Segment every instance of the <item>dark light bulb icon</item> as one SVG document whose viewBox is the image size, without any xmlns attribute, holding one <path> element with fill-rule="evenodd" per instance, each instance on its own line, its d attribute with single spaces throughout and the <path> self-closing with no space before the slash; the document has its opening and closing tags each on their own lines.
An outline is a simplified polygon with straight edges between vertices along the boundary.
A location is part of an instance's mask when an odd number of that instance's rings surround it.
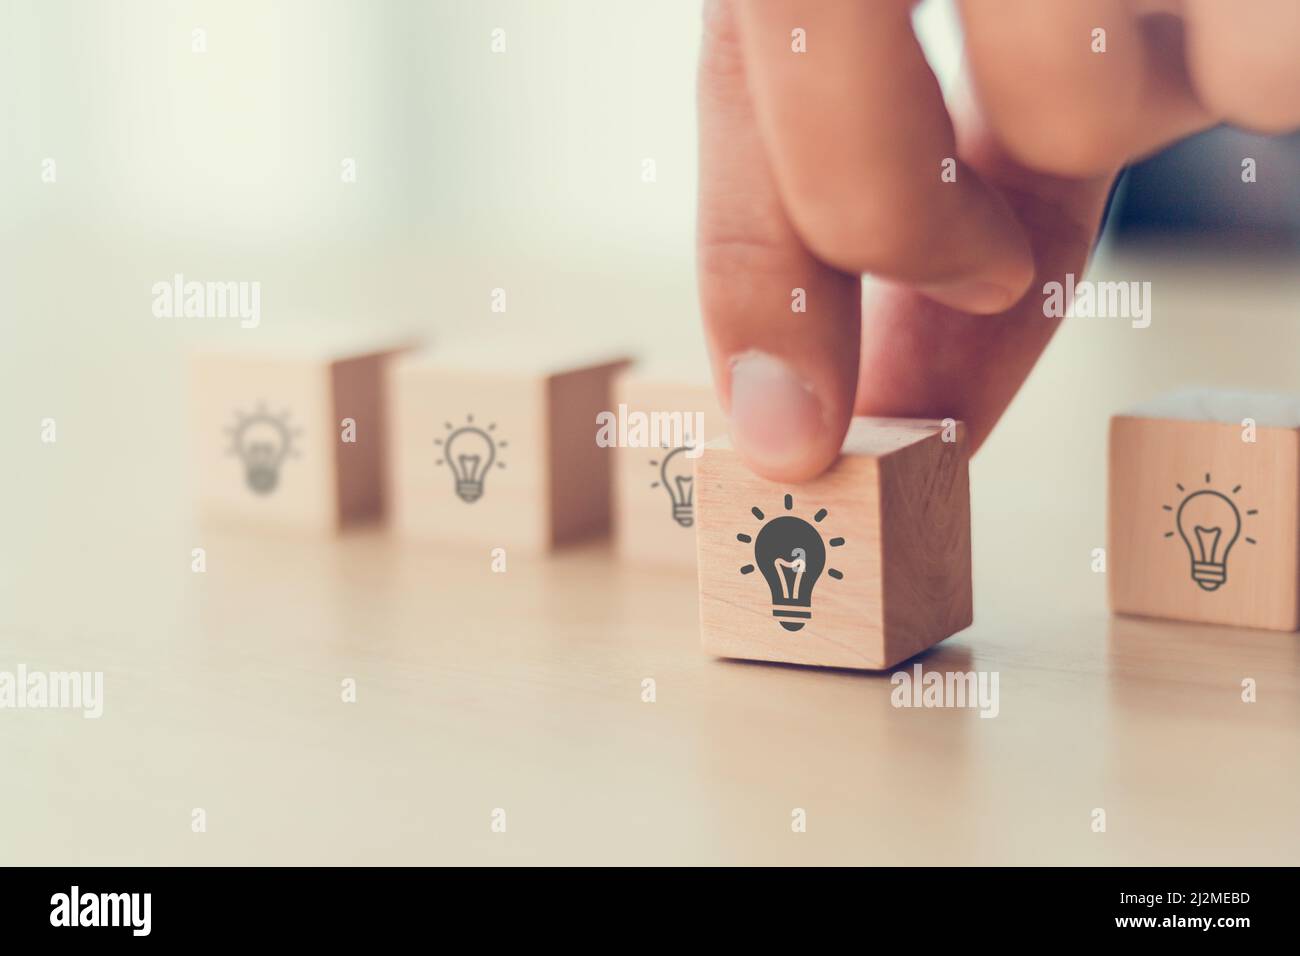
<svg viewBox="0 0 1300 956">
<path fill-rule="evenodd" d="M 826 568 L 827 544 L 832 548 L 841 547 L 846 542 L 837 536 L 825 543 L 816 525 L 828 515 L 825 509 L 819 510 L 810 522 L 791 514 L 780 515 L 769 520 L 757 506 L 750 511 L 760 521 L 766 521 L 755 538 L 743 533 L 737 535 L 737 541 L 753 545 L 754 563 L 742 566 L 739 573 L 747 575 L 759 569 L 768 586 L 773 615 L 785 630 L 793 632 L 801 630 L 812 617 L 812 597 L 814 588 L 824 569 L 832 579 L 843 579 L 843 573 L 835 568 Z M 785 511 L 793 510 L 793 496 L 788 494 L 784 496 Z"/>
<path fill-rule="evenodd" d="M 693 467 L 689 459 L 682 453 L 686 451 L 686 445 L 674 449 L 660 461 L 651 460 L 650 465 L 658 467 L 660 478 L 651 487 L 663 487 L 670 498 L 672 517 L 681 527 L 691 527 L 693 523 L 693 502 L 694 480 Z"/>
<path fill-rule="evenodd" d="M 1230 554 L 1242 531 L 1242 516 L 1236 504 L 1227 494 L 1211 488 L 1198 489 L 1188 493 L 1183 484 L 1177 484 L 1178 491 L 1186 493 L 1175 513 L 1175 527 L 1189 554 L 1192 580 L 1205 591 L 1215 591 L 1227 582 L 1227 565 Z M 1244 540 L 1253 545 L 1257 541 L 1248 535 Z M 1258 514 L 1256 509 L 1246 511 L 1247 516 Z M 1211 477 L 1207 472 L 1204 483 L 1210 485 Z M 1171 539 L 1175 533 L 1169 530 L 1164 536 Z M 1238 485 L 1231 490 L 1234 495 L 1242 488 Z M 1174 511 L 1172 505 L 1165 505 L 1163 510 Z"/>
<path fill-rule="evenodd" d="M 259 403 L 255 411 L 247 415 L 236 412 L 236 423 L 225 430 L 232 437 L 227 453 L 238 456 L 244 465 L 246 485 L 256 494 L 267 495 L 274 491 L 278 485 L 281 466 L 287 457 L 298 457 L 295 440 L 301 433 L 300 429 L 291 428 L 288 423 L 289 414 L 286 410 L 277 416 L 268 412 L 265 403 Z"/>
<path fill-rule="evenodd" d="M 442 446 L 444 456 L 437 460 L 438 465 L 446 464 L 453 474 L 455 492 L 465 502 L 472 503 L 478 500 L 484 492 L 484 484 L 492 466 L 504 468 L 506 464 L 497 460 L 497 451 L 508 446 L 508 442 L 497 440 L 492 434 L 496 427 L 495 423 L 490 424 L 484 429 L 475 425 L 473 415 L 468 415 L 464 426 L 454 427 L 449 421 L 444 425 L 449 433 L 445 439 L 435 439 L 435 444 Z"/>
</svg>

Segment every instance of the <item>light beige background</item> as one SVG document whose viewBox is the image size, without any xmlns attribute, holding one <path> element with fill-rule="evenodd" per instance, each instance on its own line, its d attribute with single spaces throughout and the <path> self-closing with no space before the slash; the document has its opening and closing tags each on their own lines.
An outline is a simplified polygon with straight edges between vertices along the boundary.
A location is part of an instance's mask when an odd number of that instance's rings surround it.
<svg viewBox="0 0 1300 956">
<path fill-rule="evenodd" d="M 258 333 L 151 316 L 149 287 L 179 271 L 193 278 L 262 281 L 264 328 L 290 322 L 413 327 L 439 337 L 490 325 L 554 328 L 575 340 L 630 339 L 644 351 L 700 348 L 691 255 L 695 5 L 624 2 L 425 4 L 10 3 L 0 9 L 0 336 L 0 668 L 104 670 L 107 696 L 102 720 L 56 711 L 0 711 L 0 863 L 497 862 L 1300 863 L 1300 643 L 1294 635 L 1111 619 L 1090 552 L 1104 544 L 1105 434 L 1110 413 L 1183 383 L 1295 390 L 1300 380 L 1300 275 L 1293 263 L 1212 252 L 1100 257 L 1095 274 L 1154 282 L 1154 323 L 1143 331 L 1116 320 L 1070 320 L 972 469 L 976 624 L 923 660 L 926 667 L 999 671 L 1002 715 L 891 709 L 888 677 L 713 661 L 699 651 L 693 577 L 618 566 L 605 542 L 546 558 L 511 557 L 506 575 L 442 549 L 402 545 L 375 528 L 334 541 L 199 527 L 193 516 L 182 349 L 198 336 Z M 358 158 L 359 183 L 338 183 L 344 156 Z M 208 28 L 208 54 L 189 53 L 193 26 Z M 507 29 L 508 54 L 487 52 L 494 26 Z M 208 573 L 190 573 L 190 549 L 208 549 Z M 494 287 L 509 290 L 506 316 L 488 311 Z M 358 680 L 358 704 L 340 703 L 340 680 Z M 42 158 L 57 159 L 58 184 L 40 183 Z M 58 444 L 39 442 L 44 417 L 58 420 Z M 807 809 L 808 833 L 790 833 L 793 807 Z M 508 811 L 508 833 L 488 831 L 494 807 Z M 1258 681 L 1259 703 L 1239 702 L 1245 677 Z M 208 811 L 208 833 L 190 832 L 193 807 Z M 1094 807 L 1107 809 L 1108 833 L 1090 832 Z M 657 160 L 658 183 L 640 182 L 644 157 Z M 658 703 L 640 702 L 646 677 L 657 681 Z"/>
</svg>

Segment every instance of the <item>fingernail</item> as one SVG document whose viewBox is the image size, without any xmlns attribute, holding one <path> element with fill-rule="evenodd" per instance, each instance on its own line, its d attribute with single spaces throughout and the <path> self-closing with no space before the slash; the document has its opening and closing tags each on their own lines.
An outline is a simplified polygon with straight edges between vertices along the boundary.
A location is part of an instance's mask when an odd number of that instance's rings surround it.
<svg viewBox="0 0 1300 956">
<path fill-rule="evenodd" d="M 823 425 L 822 408 L 810 384 L 804 381 L 783 361 L 762 352 L 747 352 L 733 359 L 731 365 L 731 437 L 737 448 L 757 466 L 780 469 L 800 464 L 816 447 Z"/>
<path fill-rule="evenodd" d="M 922 293 L 948 306 L 965 311 L 983 314 L 990 314 L 1004 311 L 1016 302 L 1014 295 L 1004 287 L 989 282 L 970 280 L 962 280 L 917 287 Z"/>
</svg>

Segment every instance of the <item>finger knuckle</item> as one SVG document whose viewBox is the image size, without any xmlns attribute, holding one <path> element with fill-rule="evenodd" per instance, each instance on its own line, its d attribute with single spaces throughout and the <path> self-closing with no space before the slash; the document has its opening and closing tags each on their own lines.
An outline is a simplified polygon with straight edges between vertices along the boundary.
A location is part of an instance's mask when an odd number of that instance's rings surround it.
<svg viewBox="0 0 1300 956">
<path fill-rule="evenodd" d="M 1062 106 L 1058 108 L 1021 113 L 1013 124 L 1005 124 L 1000 136 L 1008 152 L 1024 166 L 1037 171 L 1061 176 L 1090 177 L 1107 171 L 1123 162 L 1121 143 L 1125 140 L 1123 125 L 1112 118 L 1089 110 L 1075 110 Z"/>
<path fill-rule="evenodd" d="M 921 219 L 916 213 L 916 207 L 898 194 L 883 190 L 878 194 L 860 190 L 848 190 L 831 195 L 819 190 L 806 192 L 792 199 L 792 213 L 797 231 L 812 253 L 824 262 L 846 271 L 869 272 L 893 272 L 911 262 L 923 251 L 925 243 Z"/>
<path fill-rule="evenodd" d="M 1216 65 L 1200 72 L 1196 82 L 1199 98 L 1212 113 L 1234 124 L 1267 133 L 1285 132 L 1300 124 L 1300 99 L 1294 93 L 1300 86 L 1300 62 L 1259 55 L 1247 65 L 1229 70 Z"/>
<path fill-rule="evenodd" d="M 742 314 L 752 306 L 748 303 L 759 278 L 789 273 L 795 263 L 790 250 L 786 244 L 761 232 L 734 233 L 711 230 L 703 235 L 697 245 L 697 261 L 701 306 L 708 317 L 724 320 L 733 315 Z"/>
</svg>

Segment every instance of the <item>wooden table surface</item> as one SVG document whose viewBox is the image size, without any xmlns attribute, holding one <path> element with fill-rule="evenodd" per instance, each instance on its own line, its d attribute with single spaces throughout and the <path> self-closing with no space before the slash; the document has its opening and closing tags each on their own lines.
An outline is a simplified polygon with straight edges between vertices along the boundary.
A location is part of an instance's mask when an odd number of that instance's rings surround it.
<svg viewBox="0 0 1300 956">
<path fill-rule="evenodd" d="M 682 863 L 1053 864 L 1300 863 L 1300 645 L 1297 635 L 1110 617 L 1091 549 L 1105 545 L 1105 429 L 1111 412 L 1185 383 L 1300 390 L 1300 280 L 1294 272 L 1238 263 L 1232 270 L 1103 257 L 1098 273 L 1155 281 L 1153 326 L 1139 331 L 1118 320 L 1071 320 L 972 469 L 976 624 L 920 659 L 926 670 L 988 670 L 1000 674 L 1000 713 L 892 708 L 889 676 L 714 660 L 699 651 L 694 576 L 618 565 L 604 540 L 536 560 L 511 553 L 506 574 L 453 547 L 403 545 L 372 526 L 334 540 L 199 527 L 191 516 L 173 356 L 111 345 L 114 388 L 73 399 L 55 331 L 24 327 L 9 383 L 8 448 L 0 585 L 0 669 L 103 670 L 106 708 L 98 721 L 68 711 L 0 711 L 0 864 Z M 59 443 L 42 448 L 34 437 L 42 414 L 59 415 Z M 207 548 L 208 572 L 190 572 L 190 548 Z M 343 679 L 357 681 L 357 703 L 341 701 Z M 206 811 L 207 832 L 191 832 L 192 809 Z M 793 809 L 806 810 L 807 832 L 791 832 Z M 491 832 L 493 809 L 506 810 L 506 833 Z M 1258 702 L 1241 701 L 1243 679 L 1256 681 Z M 1106 810 L 1106 833 L 1092 832 L 1093 809 Z M 656 681 L 656 702 L 641 701 L 644 678 Z"/>
</svg>

